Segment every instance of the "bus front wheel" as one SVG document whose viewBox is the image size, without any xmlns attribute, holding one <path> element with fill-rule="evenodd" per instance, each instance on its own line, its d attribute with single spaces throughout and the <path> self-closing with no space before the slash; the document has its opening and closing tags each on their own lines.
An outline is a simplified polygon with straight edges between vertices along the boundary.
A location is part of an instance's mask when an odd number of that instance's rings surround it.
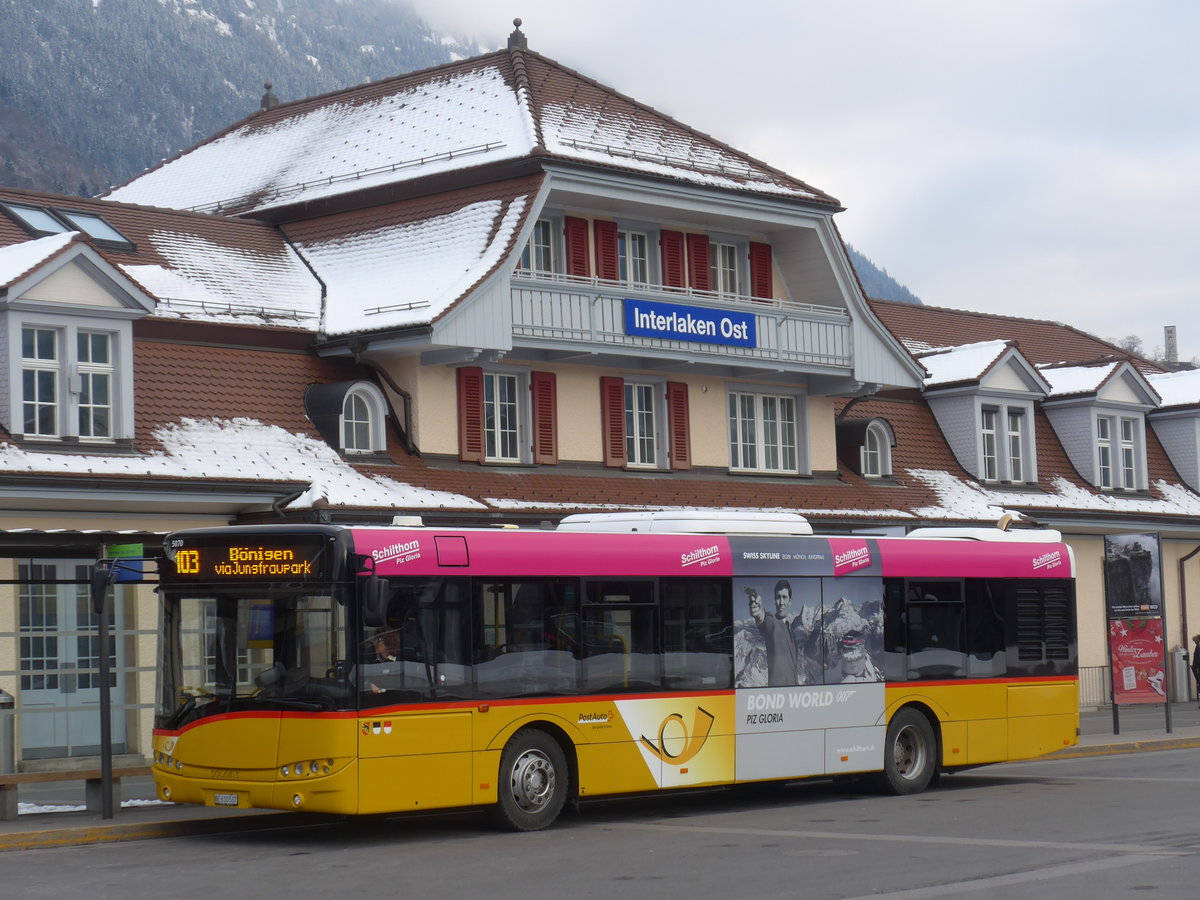
<svg viewBox="0 0 1200 900">
<path fill-rule="evenodd" d="M 505 747 L 501 756 L 498 785 L 499 800 L 495 812 L 497 821 L 501 826 L 518 831 L 531 831 L 545 828 L 555 821 L 563 807 L 568 792 L 568 770 L 564 754 L 558 743 L 546 733 L 535 729 L 525 729 L 516 733 Z"/>
<path fill-rule="evenodd" d="M 937 743 L 933 729 L 926 717 L 914 709 L 901 709 L 892 719 L 888 726 L 884 752 L 884 769 L 879 779 L 881 787 L 892 793 L 902 795 L 920 793 L 929 785 L 937 770 Z"/>
</svg>

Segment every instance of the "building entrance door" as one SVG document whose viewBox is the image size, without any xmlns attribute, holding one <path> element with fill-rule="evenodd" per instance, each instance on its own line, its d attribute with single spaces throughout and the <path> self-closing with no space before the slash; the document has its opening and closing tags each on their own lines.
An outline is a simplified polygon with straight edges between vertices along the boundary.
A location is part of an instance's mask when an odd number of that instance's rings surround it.
<svg viewBox="0 0 1200 900">
<path fill-rule="evenodd" d="M 20 691 L 22 759 L 100 755 L 100 694 L 98 618 L 91 608 L 89 581 L 93 560 L 31 560 L 19 564 Z M 110 634 L 112 708 L 113 753 L 125 752 L 125 712 L 119 705 L 123 675 L 122 642 L 115 640 L 115 626 Z M 114 623 L 122 620 L 119 604 L 121 592 L 116 592 L 112 608 Z"/>
</svg>

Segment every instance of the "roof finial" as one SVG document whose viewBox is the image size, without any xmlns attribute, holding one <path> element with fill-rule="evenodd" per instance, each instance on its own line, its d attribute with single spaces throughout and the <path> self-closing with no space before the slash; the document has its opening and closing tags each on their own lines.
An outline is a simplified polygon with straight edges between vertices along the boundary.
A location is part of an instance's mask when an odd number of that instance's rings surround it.
<svg viewBox="0 0 1200 900">
<path fill-rule="evenodd" d="M 272 91 L 272 83 L 268 81 L 264 83 L 265 92 L 260 104 L 262 110 L 270 110 L 279 104 L 278 98 Z"/>
<path fill-rule="evenodd" d="M 508 39 L 508 49 L 520 49 L 524 50 L 528 48 L 526 36 L 519 30 L 523 20 L 519 18 L 514 18 L 513 23 L 515 27 Z"/>
</svg>

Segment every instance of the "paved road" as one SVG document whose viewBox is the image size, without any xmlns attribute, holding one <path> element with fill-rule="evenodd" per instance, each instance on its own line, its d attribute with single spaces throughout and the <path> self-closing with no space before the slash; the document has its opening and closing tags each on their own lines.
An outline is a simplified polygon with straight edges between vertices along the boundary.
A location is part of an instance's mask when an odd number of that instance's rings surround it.
<svg viewBox="0 0 1200 900">
<path fill-rule="evenodd" d="M 688 896 L 689 900 L 727 900 L 731 897 L 878 898 L 889 900 L 946 897 L 1088 900 L 1121 896 L 1193 896 L 1200 879 L 1200 837 L 1194 824 L 1194 798 L 1200 788 L 1200 748 L 1040 761 L 991 767 L 944 778 L 940 788 L 915 797 L 885 797 L 841 791 L 829 784 L 792 787 L 768 796 L 726 792 L 591 804 L 544 833 L 510 834 L 491 831 L 476 814 L 364 820 L 237 834 L 178 837 L 150 841 L 36 849 L 3 855 L 4 889 L 22 900 L 153 896 L 254 898 L 261 900 L 345 895 L 434 898 L 655 898 Z"/>
</svg>

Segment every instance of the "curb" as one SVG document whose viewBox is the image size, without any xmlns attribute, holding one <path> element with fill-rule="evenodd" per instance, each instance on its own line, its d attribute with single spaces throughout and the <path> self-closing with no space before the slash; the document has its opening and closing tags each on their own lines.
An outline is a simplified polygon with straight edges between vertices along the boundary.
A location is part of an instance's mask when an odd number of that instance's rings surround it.
<svg viewBox="0 0 1200 900">
<path fill-rule="evenodd" d="M 280 828 L 294 828 L 317 824 L 326 824 L 339 817 L 315 814 L 276 812 L 266 812 L 261 814 L 224 818 L 204 818 L 140 823 L 87 825 L 22 832 L 0 833 L 0 852 L 43 847 L 59 847 L 128 841 L 156 838 L 235 833 Z"/>
<path fill-rule="evenodd" d="M 1162 750 L 1187 749 L 1200 747 L 1200 737 L 1181 737 L 1179 738 L 1160 738 L 1126 741 L 1075 747 L 1049 754 L 1042 759 L 1066 759 Z"/>
</svg>

